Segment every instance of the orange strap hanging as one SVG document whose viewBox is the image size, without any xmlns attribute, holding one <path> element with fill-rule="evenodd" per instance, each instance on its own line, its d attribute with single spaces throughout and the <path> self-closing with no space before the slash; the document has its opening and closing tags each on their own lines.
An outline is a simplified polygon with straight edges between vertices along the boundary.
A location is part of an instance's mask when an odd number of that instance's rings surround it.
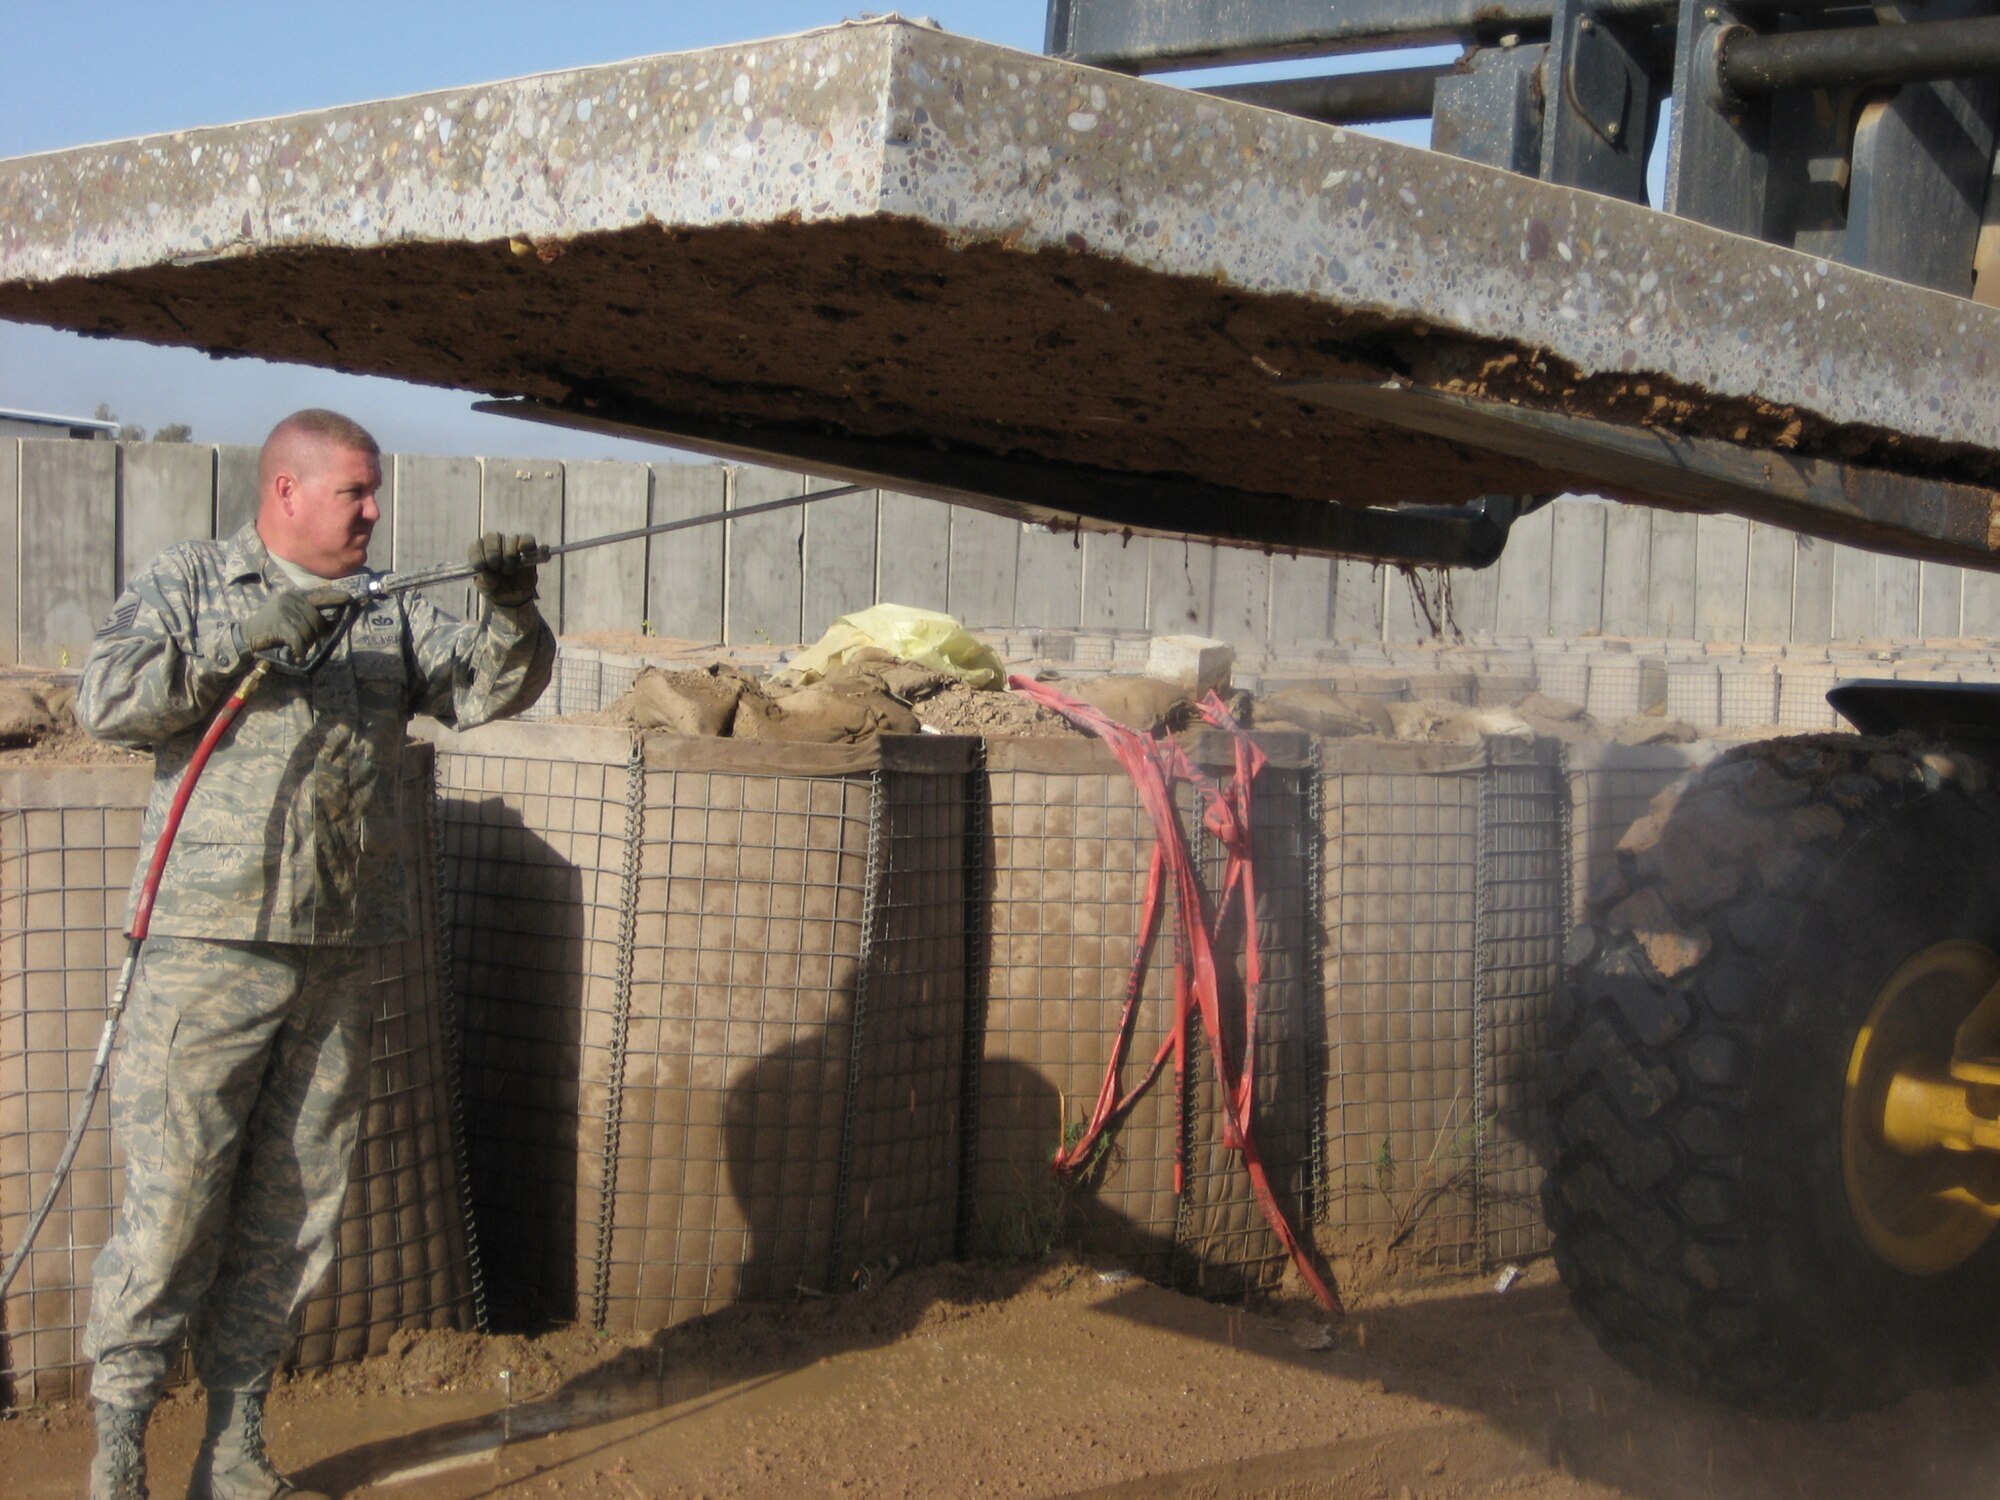
<svg viewBox="0 0 2000 1500">
<path fill-rule="evenodd" d="M 1342 1311 L 1337 1293 L 1324 1281 L 1277 1200 L 1252 1134 L 1255 1040 L 1261 968 L 1256 922 L 1251 813 L 1252 786 L 1266 759 L 1213 692 L 1197 707 L 1205 721 L 1232 734 L 1234 765 L 1228 785 L 1219 788 L 1193 765 L 1176 741 L 1141 734 L 1046 685 L 1016 675 L 1009 686 L 1103 740 L 1130 777 L 1156 832 L 1120 1024 L 1093 1112 L 1079 1141 L 1057 1151 L 1055 1171 L 1072 1172 L 1086 1162 L 1102 1133 L 1148 1089 L 1172 1056 L 1177 1083 L 1184 1084 L 1190 1014 L 1199 1013 L 1220 1088 L 1223 1144 L 1241 1153 L 1255 1200 L 1267 1222 L 1320 1302 L 1334 1312 Z M 1148 950 L 1157 931 L 1162 895 L 1170 880 L 1179 922 L 1174 975 L 1174 1023 L 1137 1087 L 1121 1095 L 1118 1082 L 1134 1029 Z M 1232 911 L 1240 915 L 1244 931 L 1245 968 L 1242 1064 L 1236 1069 L 1227 1054 L 1216 952 L 1217 938 Z M 1173 799 L 1175 782 L 1189 782 L 1201 797 L 1204 823 L 1226 854 L 1222 888 L 1211 918 Z M 1184 1163 L 1176 1159 L 1175 1192 L 1185 1191 Z M 1185 1109 L 1185 1087 L 1175 1090 Z"/>
</svg>

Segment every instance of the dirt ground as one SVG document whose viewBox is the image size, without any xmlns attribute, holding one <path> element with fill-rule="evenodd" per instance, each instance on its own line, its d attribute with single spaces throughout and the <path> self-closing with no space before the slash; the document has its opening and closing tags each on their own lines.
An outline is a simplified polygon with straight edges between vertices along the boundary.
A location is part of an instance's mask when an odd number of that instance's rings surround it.
<svg viewBox="0 0 2000 1500">
<path fill-rule="evenodd" d="M 1888 1411 L 1820 1424 L 1761 1419 L 1650 1391 L 1603 1357 L 1574 1317 L 1547 1264 L 1534 1266 L 1504 1295 L 1486 1277 L 1369 1294 L 1336 1326 L 1307 1304 L 1250 1309 L 1201 1302 L 1077 1260 L 1014 1269 L 943 1266 L 903 1275 L 872 1292 L 790 1308 L 729 1310 L 661 1335 L 618 1338 L 573 1330 L 537 1339 L 424 1334 L 367 1363 L 285 1381 L 271 1402 L 271 1448 L 301 1481 L 332 1493 L 437 1500 L 506 1497 L 1076 1496 L 1224 1500 L 1430 1500 L 1469 1496 L 1887 1500 L 1992 1497 L 2000 1480 L 1999 1384 L 1920 1396 Z M 0 1421 L 0 1493 L 14 1500 L 79 1495 L 91 1443 L 87 1412 L 68 1408 Z M 179 1495 L 200 1430 L 201 1397 L 190 1392 L 163 1405 L 151 1439 L 154 1494 Z"/>
</svg>

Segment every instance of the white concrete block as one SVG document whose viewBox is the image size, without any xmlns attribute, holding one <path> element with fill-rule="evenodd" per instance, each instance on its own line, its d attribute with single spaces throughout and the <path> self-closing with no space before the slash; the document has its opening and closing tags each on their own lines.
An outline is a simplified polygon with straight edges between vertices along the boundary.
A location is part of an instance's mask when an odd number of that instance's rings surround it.
<svg viewBox="0 0 2000 1500">
<path fill-rule="evenodd" d="M 1210 638 L 1183 635 L 1153 637 L 1150 643 L 1145 675 L 1178 685 L 1196 697 L 1228 684 L 1235 659 L 1234 650 L 1228 643 Z"/>
</svg>

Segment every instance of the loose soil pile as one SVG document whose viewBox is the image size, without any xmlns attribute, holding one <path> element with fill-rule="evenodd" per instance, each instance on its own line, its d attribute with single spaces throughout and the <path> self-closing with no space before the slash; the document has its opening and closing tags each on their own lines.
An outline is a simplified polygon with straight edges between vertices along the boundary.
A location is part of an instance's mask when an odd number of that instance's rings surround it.
<svg viewBox="0 0 2000 1500">
<path fill-rule="evenodd" d="M 0 671 L 0 767 L 147 763 L 150 757 L 96 740 L 82 729 L 75 718 L 75 687 L 73 679 L 29 672 Z"/>
</svg>

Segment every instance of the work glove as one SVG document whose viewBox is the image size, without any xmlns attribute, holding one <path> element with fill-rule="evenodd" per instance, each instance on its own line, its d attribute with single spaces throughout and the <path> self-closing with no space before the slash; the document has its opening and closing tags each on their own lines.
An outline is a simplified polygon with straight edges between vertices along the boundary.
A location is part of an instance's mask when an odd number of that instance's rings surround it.
<svg viewBox="0 0 2000 1500">
<path fill-rule="evenodd" d="M 474 583 L 493 606 L 511 608 L 526 605 L 537 598 L 537 564 L 549 556 L 530 533 L 506 535 L 496 532 L 486 532 L 468 548 L 468 562 L 474 570 Z"/>
<path fill-rule="evenodd" d="M 295 662 L 305 662 L 318 642 L 337 624 L 340 608 L 352 602 L 352 596 L 338 588 L 327 587 L 308 590 L 285 588 L 273 594 L 260 607 L 236 626 L 245 652 L 267 651 L 282 646 L 288 649 Z"/>
</svg>

